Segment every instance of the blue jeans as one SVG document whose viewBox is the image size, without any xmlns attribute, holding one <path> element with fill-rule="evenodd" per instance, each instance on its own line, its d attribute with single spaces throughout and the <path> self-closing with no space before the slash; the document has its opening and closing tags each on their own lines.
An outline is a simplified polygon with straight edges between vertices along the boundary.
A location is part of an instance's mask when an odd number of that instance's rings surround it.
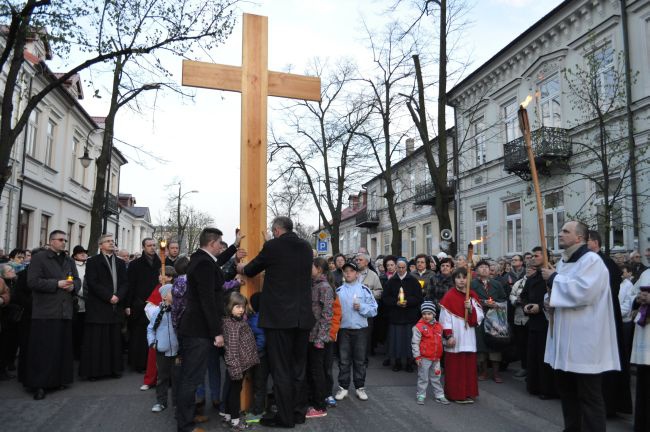
<svg viewBox="0 0 650 432">
<path fill-rule="evenodd" d="M 212 402 L 221 402 L 221 375 L 220 364 L 219 349 L 213 346 L 208 355 L 207 379 L 210 392 L 210 397 Z M 205 380 L 196 388 L 196 401 L 206 401 Z"/>
<path fill-rule="evenodd" d="M 351 376 L 351 369 L 353 366 L 353 379 L 355 388 L 357 389 L 365 386 L 366 368 L 365 364 L 368 333 L 367 328 L 361 329 L 340 329 L 338 335 L 337 341 L 339 346 L 339 374 L 338 376 L 339 386 L 345 389 L 349 387 Z"/>
</svg>

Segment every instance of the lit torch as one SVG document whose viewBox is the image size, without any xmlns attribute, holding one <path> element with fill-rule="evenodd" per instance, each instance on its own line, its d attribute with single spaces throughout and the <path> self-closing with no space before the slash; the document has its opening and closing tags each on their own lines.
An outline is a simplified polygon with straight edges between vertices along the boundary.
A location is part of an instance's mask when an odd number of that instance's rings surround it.
<svg viewBox="0 0 650 432">
<path fill-rule="evenodd" d="M 466 295 L 466 301 L 470 300 L 471 281 L 473 260 L 474 249 L 474 245 L 482 242 L 485 239 L 483 238 L 475 240 L 471 240 L 468 246 L 467 263 L 467 269 Z M 465 308 L 465 327 L 468 328 L 468 324 L 469 312 L 467 308 Z"/>
<path fill-rule="evenodd" d="M 543 267 L 548 269 L 548 261 L 547 246 L 544 225 L 544 211 L 536 166 L 535 159 L 532 147 L 530 126 L 526 108 L 533 98 L 531 95 L 528 95 L 525 100 L 520 106 L 518 113 L 519 125 L 524 138 L 531 171 L 531 177 L 533 182 L 536 198 L 537 205 L 538 223 L 543 262 Z M 553 336 L 553 315 L 551 314 L 549 318 L 550 334 L 551 339 Z"/>
<path fill-rule="evenodd" d="M 536 197 L 539 232 L 543 258 L 543 266 L 548 268 L 547 247 L 544 226 L 544 210 L 542 202 L 541 193 L 535 159 L 532 147 L 531 131 L 527 112 L 526 108 L 533 98 L 530 94 L 521 104 L 518 113 L 519 125 L 523 135 L 527 151 L 532 179 Z"/>
<path fill-rule="evenodd" d="M 164 279 L 165 276 L 165 250 L 167 243 L 165 238 L 162 238 L 159 243 L 160 249 L 161 269 L 161 274 Z"/>
</svg>

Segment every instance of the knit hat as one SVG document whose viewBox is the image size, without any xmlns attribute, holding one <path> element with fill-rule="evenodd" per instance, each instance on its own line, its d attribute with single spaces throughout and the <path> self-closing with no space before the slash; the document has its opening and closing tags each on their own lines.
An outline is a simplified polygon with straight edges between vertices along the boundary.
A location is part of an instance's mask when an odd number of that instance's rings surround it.
<svg viewBox="0 0 650 432">
<path fill-rule="evenodd" d="M 430 301 L 424 301 L 421 305 L 421 313 L 427 312 L 431 312 L 435 317 L 436 313 L 436 307 L 434 303 Z"/>
<path fill-rule="evenodd" d="M 173 285 L 171 284 L 165 284 L 159 288 L 159 292 L 161 296 L 163 298 L 171 292 Z"/>
</svg>

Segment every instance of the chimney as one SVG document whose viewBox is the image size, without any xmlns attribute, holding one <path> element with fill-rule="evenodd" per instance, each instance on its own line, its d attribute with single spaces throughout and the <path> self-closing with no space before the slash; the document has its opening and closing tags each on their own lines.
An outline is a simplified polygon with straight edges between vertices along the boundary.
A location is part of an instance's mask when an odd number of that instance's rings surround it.
<svg viewBox="0 0 650 432">
<path fill-rule="evenodd" d="M 414 151 L 414 140 L 413 138 L 409 138 L 407 139 L 406 140 L 406 156 L 410 156 Z"/>
</svg>

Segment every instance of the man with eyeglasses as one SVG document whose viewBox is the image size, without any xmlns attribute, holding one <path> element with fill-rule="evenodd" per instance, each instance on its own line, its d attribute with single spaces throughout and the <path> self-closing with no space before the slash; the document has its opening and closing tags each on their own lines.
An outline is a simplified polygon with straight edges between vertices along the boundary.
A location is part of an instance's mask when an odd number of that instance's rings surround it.
<svg viewBox="0 0 650 432">
<path fill-rule="evenodd" d="M 49 234 L 49 250 L 34 256 L 29 267 L 27 282 L 33 296 L 32 320 L 27 365 L 26 385 L 34 390 L 34 400 L 44 400 L 46 390 L 63 388 L 73 382 L 73 340 L 72 336 L 73 294 L 79 291 L 81 284 L 74 261 L 65 254 L 67 240 L 65 231 L 55 230 Z"/>
</svg>

